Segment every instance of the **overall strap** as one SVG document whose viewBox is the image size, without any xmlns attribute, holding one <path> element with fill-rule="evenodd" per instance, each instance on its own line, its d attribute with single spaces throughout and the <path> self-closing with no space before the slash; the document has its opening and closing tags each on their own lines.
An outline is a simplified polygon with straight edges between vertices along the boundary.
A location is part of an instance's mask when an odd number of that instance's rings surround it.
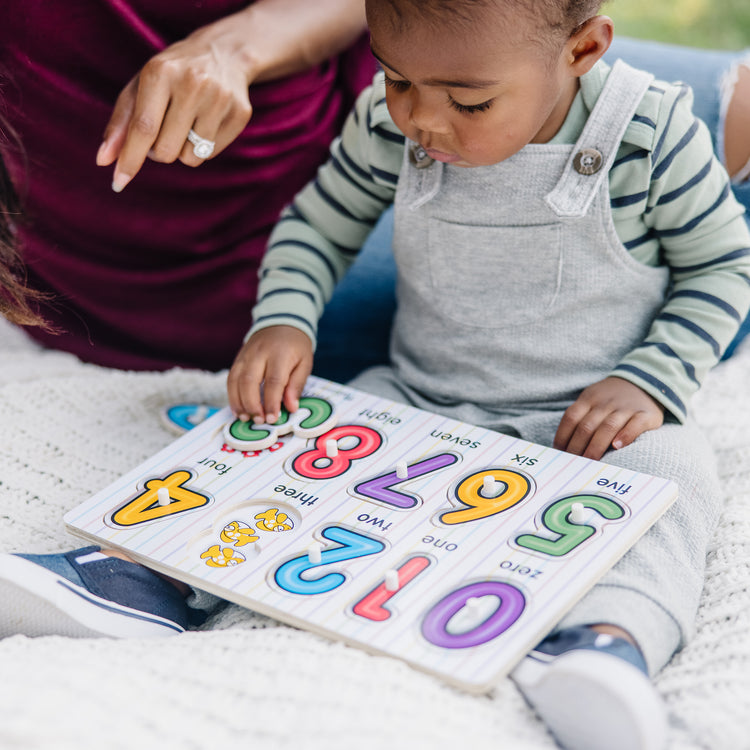
<svg viewBox="0 0 750 750">
<path fill-rule="evenodd" d="M 561 177 L 554 189 L 547 195 L 546 200 L 556 214 L 562 217 L 580 217 L 586 214 L 609 171 L 613 163 L 623 136 L 640 102 L 653 80 L 653 75 L 633 68 L 618 59 L 612 68 L 581 135 L 572 150 Z"/>
</svg>

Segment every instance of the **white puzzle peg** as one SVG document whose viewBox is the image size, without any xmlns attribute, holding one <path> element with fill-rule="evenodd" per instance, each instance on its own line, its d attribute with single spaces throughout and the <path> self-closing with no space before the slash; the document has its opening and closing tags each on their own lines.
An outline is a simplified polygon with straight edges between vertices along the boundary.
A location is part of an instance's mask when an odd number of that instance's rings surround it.
<svg viewBox="0 0 750 750">
<path fill-rule="evenodd" d="M 400 460 L 396 462 L 395 470 L 397 477 L 400 479 L 404 479 L 408 478 L 408 466 L 406 460 Z"/>
<path fill-rule="evenodd" d="M 197 405 L 193 413 L 188 416 L 187 419 L 191 424 L 196 425 L 200 424 L 206 419 L 209 414 L 209 408 L 206 404 Z"/>
<path fill-rule="evenodd" d="M 391 569 L 386 572 L 385 579 L 385 586 L 386 590 L 390 592 L 396 592 L 399 588 L 399 574 L 397 570 Z"/>
<path fill-rule="evenodd" d="M 587 516 L 585 506 L 581 503 L 577 502 L 572 504 L 570 517 L 572 522 L 576 524 L 584 523 Z"/>
<path fill-rule="evenodd" d="M 321 563 L 322 559 L 322 544 L 318 542 L 313 542 L 307 549 L 308 560 L 311 565 L 317 565 Z"/>
<path fill-rule="evenodd" d="M 160 506 L 166 506 L 170 504 L 171 500 L 168 488 L 166 487 L 160 487 L 157 491 L 157 501 Z"/>
<path fill-rule="evenodd" d="M 338 444 L 337 440 L 333 439 L 329 439 L 325 441 L 326 456 L 331 459 L 337 457 L 339 452 L 338 449 Z"/>
</svg>

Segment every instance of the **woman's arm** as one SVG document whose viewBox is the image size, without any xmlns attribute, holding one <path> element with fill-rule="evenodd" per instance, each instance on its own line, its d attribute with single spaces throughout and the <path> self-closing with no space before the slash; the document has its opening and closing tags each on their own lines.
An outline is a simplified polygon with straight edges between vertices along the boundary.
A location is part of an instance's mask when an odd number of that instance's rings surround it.
<svg viewBox="0 0 750 750">
<path fill-rule="evenodd" d="M 185 140 L 191 128 L 202 137 L 216 143 L 214 155 L 218 154 L 240 134 L 253 114 L 249 88 L 252 83 L 273 80 L 308 68 L 340 52 L 353 42 L 365 29 L 364 1 L 359 0 L 259 0 L 243 10 L 201 28 L 151 58 L 120 94 L 97 155 L 97 165 L 106 166 L 116 162 L 112 188 L 118 193 L 136 175 L 147 157 L 159 162 L 170 163 L 178 160 L 190 166 L 199 166 L 204 160 L 193 154 L 193 146 Z"/>
<path fill-rule="evenodd" d="M 248 83 L 268 81 L 309 68 L 346 49 L 366 28 L 364 0 L 259 0 L 243 10 L 195 33 L 206 32 L 208 38 L 225 36 L 225 42 L 233 43 L 237 54 L 248 74 Z"/>
</svg>

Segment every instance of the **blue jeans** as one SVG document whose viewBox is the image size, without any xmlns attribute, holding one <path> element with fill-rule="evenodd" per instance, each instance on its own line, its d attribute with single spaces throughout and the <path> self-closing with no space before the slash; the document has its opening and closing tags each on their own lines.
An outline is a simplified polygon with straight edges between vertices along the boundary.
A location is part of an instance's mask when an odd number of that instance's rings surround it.
<svg viewBox="0 0 750 750">
<path fill-rule="evenodd" d="M 317 375 L 341 382 L 346 382 L 367 367 L 387 362 L 390 328 L 395 306 L 395 289 L 396 271 L 391 249 L 393 214 L 390 208 L 382 217 L 365 244 L 356 261 L 336 291 L 321 319 L 314 371 Z M 746 53 L 702 50 L 628 39 L 617 39 L 605 58 L 610 62 L 620 57 L 632 65 L 653 72 L 657 78 L 670 81 L 681 80 L 689 84 L 694 92 L 694 112 L 709 126 L 717 153 L 721 153 L 722 124 L 720 120 L 720 83 L 725 72 Z M 733 186 L 736 197 L 750 212 L 750 181 Z M 750 316 L 725 354 L 730 356 L 737 344 L 750 330 Z"/>
</svg>

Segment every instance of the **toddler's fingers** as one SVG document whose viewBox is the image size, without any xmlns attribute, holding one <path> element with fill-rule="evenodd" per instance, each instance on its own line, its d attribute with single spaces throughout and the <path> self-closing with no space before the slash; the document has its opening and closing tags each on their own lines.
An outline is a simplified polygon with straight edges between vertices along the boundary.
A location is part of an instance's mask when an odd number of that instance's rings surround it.
<svg viewBox="0 0 750 750">
<path fill-rule="evenodd" d="M 265 416 L 265 421 L 269 424 L 273 424 L 279 419 L 283 395 L 287 387 L 289 380 L 288 374 L 285 368 L 281 369 L 274 367 L 273 369 L 269 366 L 264 379 L 263 398 L 263 408 Z"/>
<path fill-rule="evenodd" d="M 659 427 L 663 421 L 663 417 L 661 420 L 655 420 L 644 412 L 636 412 L 630 419 L 614 437 L 612 441 L 613 448 L 618 449 L 623 448 L 634 442 L 636 438 L 644 432 Z"/>
<path fill-rule="evenodd" d="M 568 450 L 568 447 L 580 423 L 585 417 L 590 409 L 587 406 L 575 401 L 565 412 L 561 420 L 553 440 L 553 447 L 558 450 Z"/>
<path fill-rule="evenodd" d="M 312 363 L 311 358 L 304 357 L 298 364 L 290 374 L 289 381 L 284 393 L 284 404 L 290 412 L 295 412 L 299 405 L 299 400 L 302 394 L 304 386 L 311 371 L 312 367 Z"/>
<path fill-rule="evenodd" d="M 623 426 L 627 423 L 629 415 L 616 412 L 607 416 L 600 424 L 591 436 L 581 455 L 587 458 L 597 460 L 601 459 L 610 448 L 614 439 Z"/>
<path fill-rule="evenodd" d="M 605 409 L 594 409 L 586 415 L 577 426 L 566 448 L 568 452 L 597 460 L 601 458 L 609 447 L 616 434 L 627 422 L 629 414 L 620 412 L 611 412 Z"/>
<path fill-rule="evenodd" d="M 251 364 L 247 364 L 242 358 L 238 358 L 230 370 L 227 380 L 227 391 L 230 407 L 235 415 L 244 421 L 250 420 L 251 418 L 264 416 L 260 395 L 260 388 L 263 377 L 262 369 Z"/>
</svg>

